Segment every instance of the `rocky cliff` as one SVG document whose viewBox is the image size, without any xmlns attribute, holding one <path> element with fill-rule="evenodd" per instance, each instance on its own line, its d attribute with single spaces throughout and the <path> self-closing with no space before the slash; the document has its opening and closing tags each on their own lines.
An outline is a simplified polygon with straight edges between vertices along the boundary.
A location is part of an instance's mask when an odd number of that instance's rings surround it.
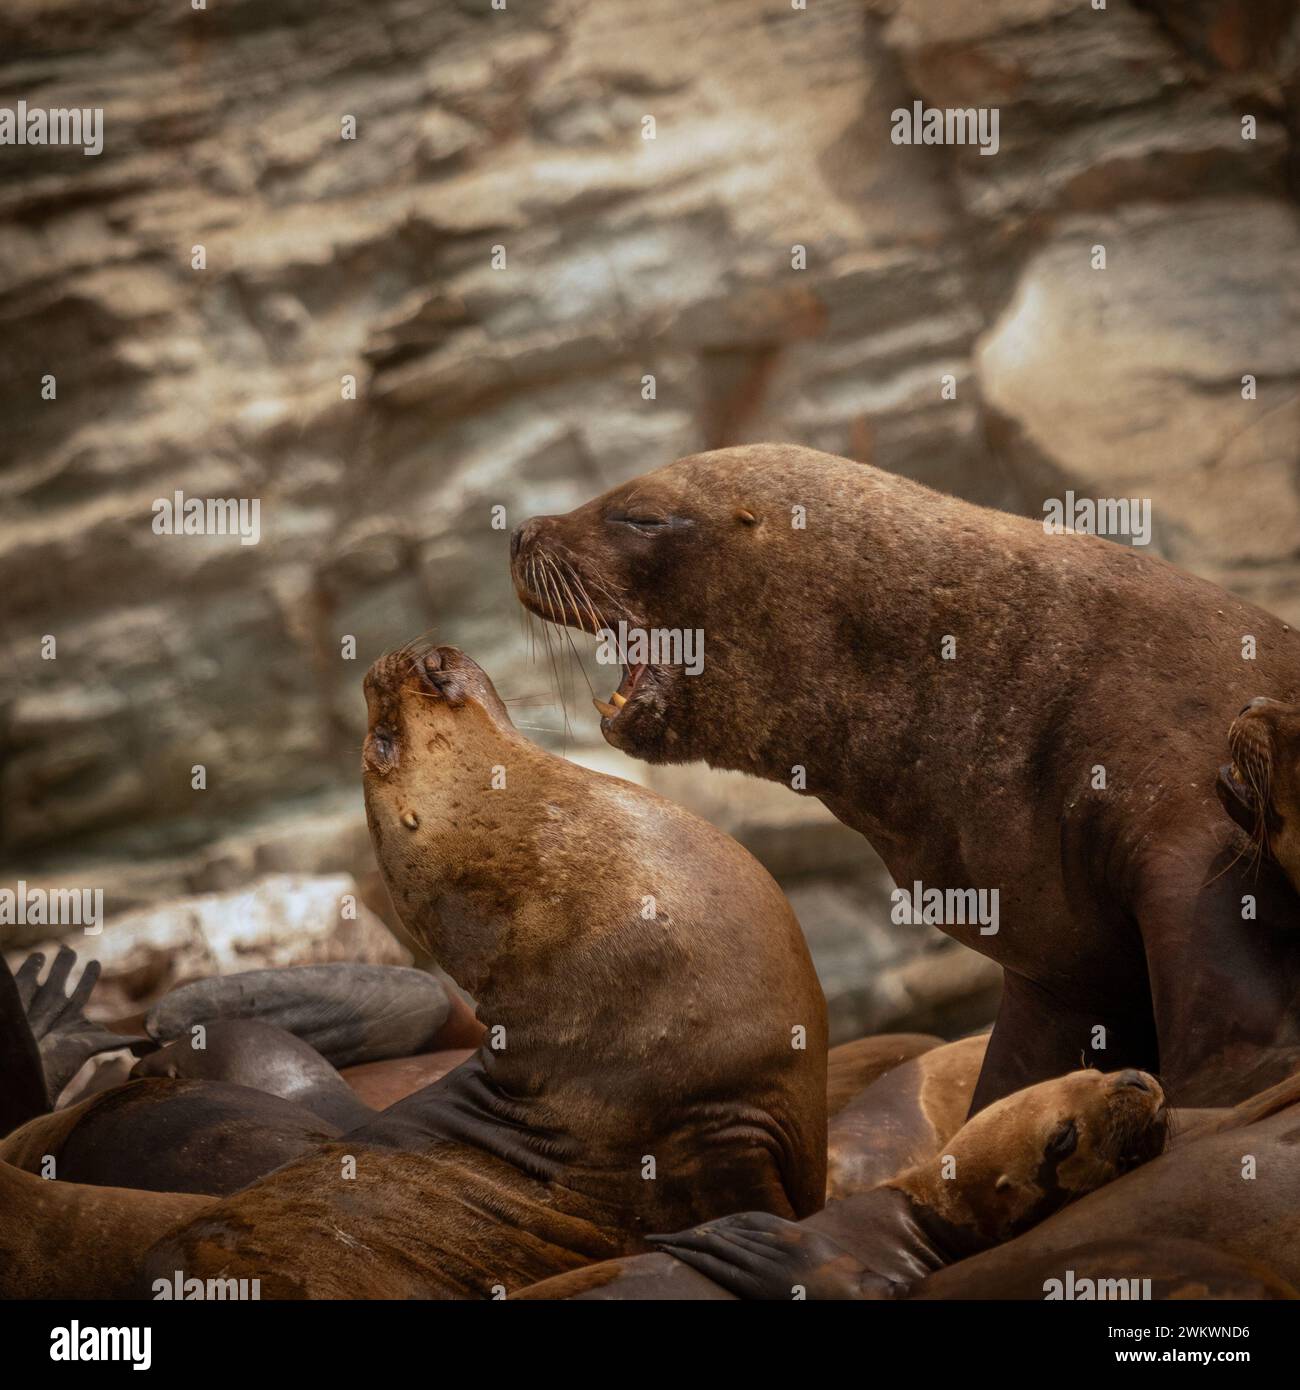
<svg viewBox="0 0 1300 1390">
<path fill-rule="evenodd" d="M 514 698 L 547 694 L 553 676 L 529 658 L 506 573 L 507 526 L 537 510 L 558 510 L 671 457 L 724 443 L 785 438 L 868 460 L 979 501 L 1032 513 L 1063 491 L 1151 498 L 1156 547 L 1180 563 L 1300 620 L 1300 230 L 1296 200 L 1300 26 L 1291 0 L 806 0 L 508 0 L 209 0 L 205 9 L 141 0 L 10 0 L 0 18 L 0 102 L 104 109 L 104 150 L 0 146 L 0 382 L 7 464 L 0 478 L 0 859 L 33 879 L 92 863 L 119 911 L 182 889 L 229 889 L 261 870 L 365 870 L 354 788 L 364 666 L 383 649 L 426 629 L 473 652 Z M 877 872 L 846 865 L 843 843 L 801 804 L 772 836 L 769 802 L 728 795 L 730 828 L 776 846 L 774 865 L 799 891 L 840 893 L 838 908 L 804 907 L 831 944 L 851 893 L 880 894 Z M 914 103 L 998 109 L 998 151 L 892 143 L 891 113 Z M 152 507 L 176 492 L 260 501 L 260 538 L 156 535 Z M 595 743 L 583 680 L 571 670 L 569 750 Z M 706 774 L 679 775 L 671 789 L 706 805 L 719 795 Z M 560 745 L 561 712 L 538 705 L 536 737 Z M 896 943 L 866 955 L 882 968 L 911 954 Z"/>
</svg>

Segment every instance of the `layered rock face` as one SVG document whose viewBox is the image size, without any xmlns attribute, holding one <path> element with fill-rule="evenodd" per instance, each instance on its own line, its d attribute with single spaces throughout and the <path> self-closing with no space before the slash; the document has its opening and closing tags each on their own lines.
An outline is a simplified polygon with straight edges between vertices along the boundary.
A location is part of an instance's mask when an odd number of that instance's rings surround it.
<svg viewBox="0 0 1300 1390">
<path fill-rule="evenodd" d="M 103 108 L 103 150 L 0 145 L 0 384 L 6 448 L 0 483 L 0 878 L 96 873 L 116 912 L 182 891 L 229 889 L 271 870 L 369 872 L 355 792 L 362 672 L 378 653 L 422 631 L 463 646 L 485 665 L 539 739 L 583 756 L 598 740 L 579 668 L 530 659 L 506 573 L 508 527 L 533 512 L 559 510 L 672 457 L 729 443 L 782 438 L 865 459 L 969 498 L 1033 514 L 1064 493 L 1151 499 L 1154 545 L 1173 560 L 1300 619 L 1300 229 L 1297 222 L 1297 20 L 1289 0 L 877 0 L 515 0 L 499 10 L 488 0 L 211 0 L 206 10 L 134 0 L 11 0 L 0 19 L 0 105 Z M 894 1020 L 874 981 L 907 968 L 922 929 L 888 927 L 880 872 L 795 798 L 725 793 L 727 825 L 765 853 L 797 901 L 831 992 L 859 1024 Z M 893 143 L 894 112 L 913 105 L 996 109 L 998 149 Z M 155 501 L 184 496 L 258 501 L 259 538 L 155 533 Z M 669 778 L 673 794 L 715 808 L 719 784 L 699 770 Z M 659 777 L 595 748 L 623 776 Z M 542 703 L 560 681 L 569 712 Z"/>
</svg>

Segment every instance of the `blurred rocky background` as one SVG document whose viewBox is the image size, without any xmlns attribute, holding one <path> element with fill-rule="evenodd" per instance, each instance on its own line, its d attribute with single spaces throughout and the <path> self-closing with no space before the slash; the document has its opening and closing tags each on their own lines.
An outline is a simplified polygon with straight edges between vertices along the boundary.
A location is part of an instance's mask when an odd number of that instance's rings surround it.
<svg viewBox="0 0 1300 1390">
<path fill-rule="evenodd" d="M 390 958 L 358 792 L 362 672 L 379 652 L 425 630 L 476 655 L 540 741 L 691 803 L 754 848 L 790 893 L 822 969 L 837 1039 L 893 1026 L 960 1032 L 992 1016 L 997 971 L 927 929 L 888 923 L 888 880 L 861 840 L 786 790 L 696 768 L 650 771 L 601 745 L 582 672 L 566 657 L 567 715 L 548 662 L 530 659 L 493 516 L 560 510 L 675 456 L 740 441 L 789 439 L 862 459 L 978 501 L 1031 514 L 1062 493 L 1151 498 L 1159 552 L 1300 621 L 1300 235 L 1297 217 L 1300 20 L 1287 0 L 777 0 L 366 0 L 26 0 L 8 0 L 0 17 L 0 105 L 103 106 L 105 150 L 0 147 L 0 883 L 100 885 L 111 923 L 89 949 L 116 959 L 108 988 L 150 998 L 179 959 L 225 968 L 352 953 Z M 999 152 L 890 143 L 891 111 L 914 102 L 999 108 Z M 179 488 L 188 496 L 260 498 L 262 541 L 154 535 L 151 504 Z M 2 928 L 12 948 L 50 933 L 31 925 Z M 340 926 L 331 904 L 352 895 L 363 916 Z"/>
</svg>

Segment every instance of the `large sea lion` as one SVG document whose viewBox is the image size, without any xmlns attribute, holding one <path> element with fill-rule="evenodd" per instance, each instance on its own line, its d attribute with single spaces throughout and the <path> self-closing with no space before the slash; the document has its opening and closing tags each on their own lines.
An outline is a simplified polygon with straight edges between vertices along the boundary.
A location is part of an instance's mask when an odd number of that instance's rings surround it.
<svg viewBox="0 0 1300 1390">
<path fill-rule="evenodd" d="M 531 518 L 512 536 L 512 575 L 521 602 L 540 617 L 588 632 L 622 632 L 630 664 L 603 712 L 602 733 L 613 746 L 650 762 L 702 761 L 784 783 L 818 798 L 875 846 L 898 884 L 944 895 L 943 929 L 1004 966 L 1004 992 L 974 1106 L 1081 1064 L 1159 1069 L 1179 1105 L 1226 1104 L 1300 1066 L 1300 944 L 1296 894 L 1286 882 L 1252 878 L 1210 786 L 1224 722 L 1260 687 L 1293 701 L 1300 692 L 1300 638 L 1278 619 L 1138 549 L 972 505 L 866 465 L 787 445 L 752 445 L 688 457 L 617 487 L 566 515 Z M 703 665 L 684 661 L 686 637 L 703 634 Z M 997 922 L 975 919 L 989 906 L 997 892 Z M 1253 895 L 1255 918 L 1243 921 L 1243 895 Z"/>
<path fill-rule="evenodd" d="M 522 1295 L 527 1298 L 642 1298 L 715 1297 L 705 1280 L 738 1297 L 773 1299 L 901 1298 L 930 1272 L 1015 1236 L 1159 1152 L 1167 1135 L 1164 1096 L 1154 1078 L 1133 1070 L 1110 1075 L 1081 1070 L 1004 1097 L 965 1123 L 937 1153 L 876 1187 L 836 1202 L 797 1224 L 766 1213 L 739 1213 L 678 1234 L 653 1238 L 660 1256 L 615 1261 L 547 1281 Z"/>
<path fill-rule="evenodd" d="M 644 788 L 587 771 L 545 752 L 519 735 L 485 674 L 455 648 L 399 653 L 378 662 L 365 679 L 370 728 L 362 752 L 367 816 L 385 882 L 407 930 L 476 998 L 489 1038 L 472 1059 L 344 1139 L 278 1170 L 162 1239 L 145 1264 L 160 1275 L 259 1277 L 264 1297 L 487 1297 L 602 1258 L 645 1248 L 645 1232 L 696 1222 L 744 1206 L 798 1218 L 818 1209 L 825 1184 L 826 1046 L 824 1001 L 797 922 L 776 885 L 738 843 Z"/>
</svg>

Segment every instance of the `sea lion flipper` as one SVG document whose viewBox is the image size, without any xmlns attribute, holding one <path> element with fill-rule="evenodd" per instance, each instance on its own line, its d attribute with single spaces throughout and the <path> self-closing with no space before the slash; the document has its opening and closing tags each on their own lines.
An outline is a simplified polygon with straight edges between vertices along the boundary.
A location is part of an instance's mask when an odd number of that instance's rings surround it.
<svg viewBox="0 0 1300 1390">
<path fill-rule="evenodd" d="M 112 1031 L 88 1019 L 83 1011 L 98 979 L 101 967 L 99 961 L 89 961 L 70 994 L 65 987 L 78 955 L 70 947 L 60 946 L 44 982 L 36 982 L 45 957 L 39 952 L 26 958 L 16 976 L 27 1025 L 38 1048 L 48 1095 L 55 1100 L 88 1059 L 102 1052 L 127 1047 L 135 1039 Z"/>
<path fill-rule="evenodd" d="M 39 1049 L 28 1020 L 22 990 L 5 957 L 0 952 L 0 1074 L 5 1078 L 0 1090 L 0 1138 L 28 1121 L 49 1111 L 50 1101 Z"/>
<path fill-rule="evenodd" d="M 447 989 L 433 976 L 415 968 L 335 962 L 257 970 L 204 978 L 177 986 L 153 1005 L 146 1018 L 146 1031 L 160 1044 L 176 1040 L 195 1025 L 219 1018 L 257 1020 L 278 1026 L 312 1046 L 335 1068 L 431 1051 L 452 1009 Z"/>
<path fill-rule="evenodd" d="M 797 1297 L 821 1300 L 864 1297 L 863 1266 L 834 1241 L 820 1233 L 766 1212 L 746 1212 L 730 1216 L 669 1236 L 651 1236 L 646 1238 L 657 1248 L 699 1271 L 740 1298 L 785 1302 Z"/>
</svg>

